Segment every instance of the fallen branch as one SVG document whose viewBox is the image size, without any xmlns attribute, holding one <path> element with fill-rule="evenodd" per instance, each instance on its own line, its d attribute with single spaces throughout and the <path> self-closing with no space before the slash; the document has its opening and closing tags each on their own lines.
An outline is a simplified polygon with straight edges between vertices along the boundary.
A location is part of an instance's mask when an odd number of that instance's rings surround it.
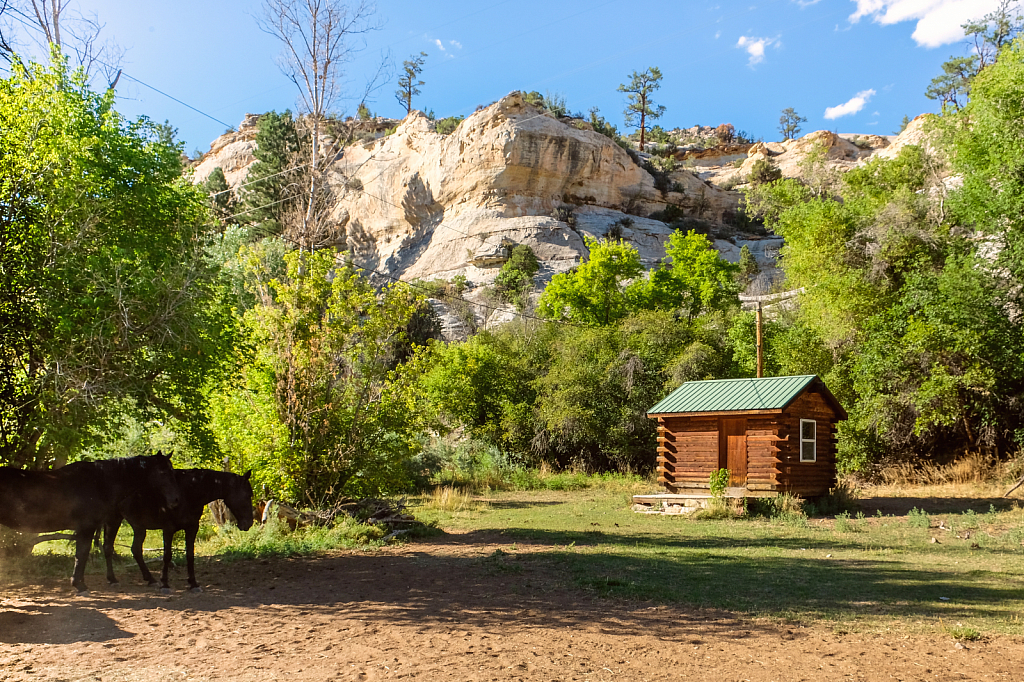
<svg viewBox="0 0 1024 682">
<path fill-rule="evenodd" d="M 1003 496 L 1004 498 L 1007 497 L 1018 488 L 1024 485 L 1024 475 L 1010 490 L 1008 490 Z"/>
</svg>

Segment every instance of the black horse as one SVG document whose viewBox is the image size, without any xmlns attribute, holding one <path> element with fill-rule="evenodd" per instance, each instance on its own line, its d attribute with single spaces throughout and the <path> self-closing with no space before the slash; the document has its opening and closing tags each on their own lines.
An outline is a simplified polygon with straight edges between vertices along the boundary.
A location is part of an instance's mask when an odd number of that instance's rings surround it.
<svg viewBox="0 0 1024 682">
<path fill-rule="evenodd" d="M 166 508 L 145 495 L 139 494 L 126 499 L 118 508 L 118 513 L 110 517 L 104 525 L 104 541 L 103 546 L 107 567 L 107 579 L 112 584 L 116 583 L 112 565 L 114 541 L 123 517 L 131 526 L 134 533 L 132 553 L 141 570 L 144 579 L 151 585 L 157 584 L 144 561 L 143 547 L 147 529 L 162 530 L 164 543 L 163 566 L 161 582 L 163 589 L 169 590 L 168 575 L 172 557 L 172 545 L 174 534 L 179 530 L 185 530 L 188 579 L 191 591 L 202 591 L 195 578 L 194 563 L 195 540 L 205 505 L 221 498 L 235 517 L 240 530 L 248 530 L 253 524 L 252 489 L 249 479 L 251 471 L 242 476 L 235 474 L 203 469 L 175 470 L 178 487 L 181 494 L 179 504 L 174 508 Z"/>
<path fill-rule="evenodd" d="M 80 593 L 88 590 L 83 578 L 92 538 L 124 501 L 138 494 L 152 500 L 152 505 L 166 509 L 179 503 L 178 488 L 170 458 L 159 453 L 155 455 L 88 462 L 77 462 L 51 471 L 25 470 L 9 467 L 0 467 L 0 524 L 25 532 L 44 532 L 73 530 L 76 543 L 76 553 L 72 584 Z"/>
</svg>

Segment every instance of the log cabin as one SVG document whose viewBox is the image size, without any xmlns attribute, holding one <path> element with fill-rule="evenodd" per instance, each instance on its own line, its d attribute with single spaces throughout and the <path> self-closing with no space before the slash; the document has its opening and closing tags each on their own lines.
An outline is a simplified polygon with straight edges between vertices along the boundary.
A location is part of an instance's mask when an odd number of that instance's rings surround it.
<svg viewBox="0 0 1024 682">
<path fill-rule="evenodd" d="M 648 411 L 647 416 L 658 421 L 657 469 L 659 482 L 672 494 L 706 493 L 714 470 L 727 468 L 730 473 L 730 496 L 769 496 L 781 493 L 789 493 L 805 497 L 824 495 L 836 484 L 836 429 L 838 421 L 847 418 L 847 413 L 818 376 L 798 376 L 698 381 L 685 383 Z"/>
</svg>

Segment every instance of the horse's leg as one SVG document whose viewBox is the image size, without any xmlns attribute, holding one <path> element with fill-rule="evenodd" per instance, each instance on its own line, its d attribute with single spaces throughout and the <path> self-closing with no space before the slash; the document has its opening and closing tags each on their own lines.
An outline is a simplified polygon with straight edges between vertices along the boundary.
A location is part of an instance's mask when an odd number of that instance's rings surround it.
<svg viewBox="0 0 1024 682">
<path fill-rule="evenodd" d="M 163 559 L 162 580 L 162 591 L 170 592 L 169 581 L 169 571 L 172 561 L 172 548 L 174 531 L 166 528 L 163 530 L 164 550 Z"/>
<path fill-rule="evenodd" d="M 149 570 L 144 558 L 144 544 L 147 533 L 147 529 L 140 527 L 133 526 L 133 541 L 131 550 L 133 557 L 136 561 L 141 571 L 143 579 L 150 586 L 155 586 L 157 582 Z"/>
<path fill-rule="evenodd" d="M 84 574 L 86 565 L 95 533 L 94 528 L 87 531 L 75 531 L 76 551 L 75 562 L 72 581 L 72 586 L 76 588 L 81 595 L 89 591 L 84 580 Z"/>
<path fill-rule="evenodd" d="M 113 571 L 113 566 L 114 544 L 120 525 L 119 518 L 116 523 L 112 521 L 105 523 L 103 527 L 103 552 L 106 564 L 106 568 L 107 572 L 106 577 L 110 585 L 117 585 L 118 583 Z"/>
<path fill-rule="evenodd" d="M 191 591 L 198 592 L 203 592 L 195 577 L 194 562 L 195 542 L 198 531 L 198 524 L 185 527 L 187 569 L 188 575 L 188 580 Z"/>
</svg>

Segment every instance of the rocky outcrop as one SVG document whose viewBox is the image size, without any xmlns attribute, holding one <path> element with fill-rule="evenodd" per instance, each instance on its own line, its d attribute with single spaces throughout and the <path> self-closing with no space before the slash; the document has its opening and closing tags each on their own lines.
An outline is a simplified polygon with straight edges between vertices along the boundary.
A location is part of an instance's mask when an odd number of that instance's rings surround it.
<svg viewBox="0 0 1024 682">
<path fill-rule="evenodd" d="M 569 269 L 588 255 L 584 236 L 605 237 L 611 229 L 638 247 L 645 261 L 654 266 L 664 255 L 664 242 L 672 231 L 665 223 L 645 217 L 672 204 L 675 216 L 693 216 L 712 226 L 732 221 L 738 211 L 739 195 L 709 185 L 688 172 L 674 172 L 659 179 L 660 190 L 653 176 L 612 140 L 583 126 L 567 124 L 524 102 L 519 93 L 514 93 L 465 119 L 450 135 L 440 135 L 425 115 L 414 111 L 389 135 L 361 144 L 351 144 L 330 165 L 329 181 L 337 199 L 332 218 L 357 263 L 370 270 L 405 279 L 466 277 L 471 285 L 490 283 L 513 244 L 529 244 L 542 262 L 541 278 Z M 249 130 L 221 137 L 194 171 L 194 180 L 201 181 L 219 164 L 233 188 L 242 182 L 254 145 Z"/>
</svg>

